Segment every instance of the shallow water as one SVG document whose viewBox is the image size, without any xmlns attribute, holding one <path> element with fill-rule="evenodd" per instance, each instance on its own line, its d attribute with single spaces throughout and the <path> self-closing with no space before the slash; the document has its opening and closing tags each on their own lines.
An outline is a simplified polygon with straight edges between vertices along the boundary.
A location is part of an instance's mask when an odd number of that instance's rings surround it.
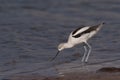
<svg viewBox="0 0 120 80">
<path fill-rule="evenodd" d="M 51 62 L 48 61 L 55 55 L 57 51 L 57 47 L 59 43 L 67 41 L 68 36 L 70 32 L 81 25 L 93 25 L 97 24 L 101 22 L 105 22 L 106 23 L 99 33 L 96 36 L 89 40 L 89 42 L 92 46 L 92 54 L 90 55 L 89 62 L 91 63 L 95 62 L 99 62 L 109 60 L 119 60 L 120 56 L 120 48 L 119 50 L 120 44 L 120 22 L 119 24 L 120 18 L 120 4 L 119 6 L 120 2 L 119 0 L 90 0 L 92 1 L 86 0 L 0 0 L 0 72 L 1 78 L 4 77 L 15 74 L 24 73 L 24 69 L 26 73 L 33 73 L 37 70 L 41 70 L 41 72 L 36 72 L 41 74 L 43 69 L 46 70 L 50 67 L 50 71 L 47 72 L 47 74 L 43 71 L 46 75 L 49 75 L 49 72 L 53 71 L 52 68 L 53 66 L 65 63 L 65 62 L 72 63 L 72 61 L 81 60 L 81 56 L 83 55 L 83 47 L 80 45 L 75 47 L 71 49 L 67 49 L 61 52 L 61 54 L 57 57 L 55 61 Z M 80 56 L 74 56 L 74 54 L 78 54 L 79 52 Z"/>
</svg>

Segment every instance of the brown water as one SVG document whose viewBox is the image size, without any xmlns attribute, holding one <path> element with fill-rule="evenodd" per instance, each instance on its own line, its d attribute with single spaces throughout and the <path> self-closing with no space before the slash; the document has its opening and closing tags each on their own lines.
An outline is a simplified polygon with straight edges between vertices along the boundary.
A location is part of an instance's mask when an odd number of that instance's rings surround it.
<svg viewBox="0 0 120 80">
<path fill-rule="evenodd" d="M 120 18 L 120 1 L 118 0 L 0 0 L 0 75 L 0 79 L 2 79 L 12 75 L 24 73 L 27 74 L 33 73 L 37 73 L 47 75 L 53 75 L 51 72 L 55 73 L 52 67 L 56 65 L 62 64 L 66 62 L 72 63 L 72 61 L 81 60 L 81 56 L 83 55 L 83 48 L 81 45 L 71 49 L 67 49 L 61 52 L 61 54 L 57 57 L 55 61 L 51 62 L 48 61 L 55 55 L 57 51 L 57 47 L 60 42 L 64 42 L 67 41 L 68 36 L 70 32 L 81 25 L 93 25 L 97 24 L 101 22 L 105 22 L 106 23 L 99 33 L 88 42 L 92 45 L 93 49 L 89 59 L 89 63 L 99 62 L 103 62 L 107 60 L 119 60 L 120 58 L 120 22 L 119 24 Z M 72 56 L 77 53 L 81 54 L 80 55 L 80 57 L 76 56 Z"/>
</svg>

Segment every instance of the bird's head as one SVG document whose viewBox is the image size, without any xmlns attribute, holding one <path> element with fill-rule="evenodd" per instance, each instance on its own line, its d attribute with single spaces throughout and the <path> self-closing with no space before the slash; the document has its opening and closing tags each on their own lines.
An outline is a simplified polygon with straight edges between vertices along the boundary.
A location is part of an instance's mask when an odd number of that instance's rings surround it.
<svg viewBox="0 0 120 80">
<path fill-rule="evenodd" d="M 58 51 L 63 51 L 61 50 L 65 49 L 65 43 L 62 43 L 58 45 Z"/>
<path fill-rule="evenodd" d="M 70 48 L 74 46 L 73 45 L 66 43 L 62 43 L 58 45 L 58 50 L 57 54 L 50 60 L 54 60 L 60 52 L 61 51 L 66 48 Z"/>
<path fill-rule="evenodd" d="M 58 51 L 56 55 L 51 59 L 51 61 L 55 59 L 60 52 L 61 51 L 65 48 L 65 43 L 62 43 L 58 45 Z"/>
</svg>

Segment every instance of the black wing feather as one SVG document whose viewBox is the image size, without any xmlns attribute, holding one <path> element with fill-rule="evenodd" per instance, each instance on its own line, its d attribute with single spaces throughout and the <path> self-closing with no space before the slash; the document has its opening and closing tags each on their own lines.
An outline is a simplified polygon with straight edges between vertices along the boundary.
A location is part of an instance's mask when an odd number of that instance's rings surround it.
<svg viewBox="0 0 120 80">
<path fill-rule="evenodd" d="M 80 25 L 82 26 L 78 28 L 72 32 L 72 36 L 73 35 L 79 30 L 84 27 L 86 26 L 82 25 Z"/>
<path fill-rule="evenodd" d="M 77 38 L 84 34 L 89 33 L 93 31 L 96 31 L 99 26 L 100 25 L 96 25 L 96 26 L 89 27 L 89 28 L 81 33 L 78 34 L 73 36 L 73 37 Z M 76 33 L 78 31 L 77 29 Z"/>
</svg>

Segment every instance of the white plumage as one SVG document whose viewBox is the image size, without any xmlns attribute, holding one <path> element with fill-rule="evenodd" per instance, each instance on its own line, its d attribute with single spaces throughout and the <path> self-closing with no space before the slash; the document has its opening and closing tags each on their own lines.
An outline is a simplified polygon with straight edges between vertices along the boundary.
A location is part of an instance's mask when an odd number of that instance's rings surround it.
<svg viewBox="0 0 120 80">
<path fill-rule="evenodd" d="M 91 46 L 87 43 L 88 39 L 95 35 L 100 29 L 103 25 L 104 23 L 99 24 L 94 26 L 83 26 L 77 29 L 70 33 L 68 40 L 66 43 L 61 43 L 58 47 L 58 52 L 55 56 L 55 57 L 51 59 L 54 60 L 57 56 L 59 52 L 66 48 L 71 48 L 76 45 L 82 43 L 84 43 L 84 47 L 85 51 L 84 55 L 82 59 L 82 62 L 87 62 L 90 54 L 91 52 Z"/>
</svg>

